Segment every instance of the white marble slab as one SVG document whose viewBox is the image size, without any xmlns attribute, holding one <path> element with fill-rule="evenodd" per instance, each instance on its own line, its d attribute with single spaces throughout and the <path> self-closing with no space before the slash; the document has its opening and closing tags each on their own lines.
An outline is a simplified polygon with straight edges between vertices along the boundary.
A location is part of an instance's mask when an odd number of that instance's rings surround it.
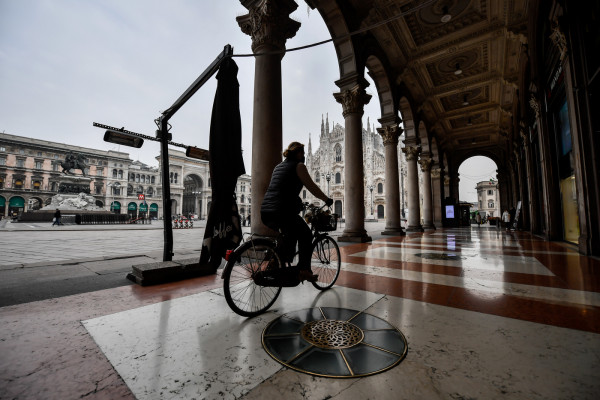
<svg viewBox="0 0 600 400">
<path fill-rule="evenodd" d="M 600 391 L 600 374 L 595 367 L 600 359 L 600 335 L 451 308 L 400 298 L 387 296 L 365 311 L 391 323 L 401 330 L 407 338 L 409 349 L 405 361 L 384 373 L 359 379 L 344 380 L 313 377 L 288 370 L 281 370 L 243 397 L 244 400 L 256 400 L 282 398 L 289 400 L 315 399 L 350 400 L 392 400 L 403 399 L 420 400 L 465 399 L 557 400 L 568 399 L 595 399 Z"/>
<path fill-rule="evenodd" d="M 555 275 L 534 257 L 484 254 L 472 250 L 454 251 L 440 251 L 436 250 L 415 248 L 384 246 L 382 247 L 372 248 L 365 251 L 350 254 L 350 256 L 374 258 L 407 262 L 432 264 L 455 267 L 466 269 L 487 270 L 501 272 L 509 272 L 524 273 L 538 275 L 554 276 Z M 453 254 L 462 258 L 459 260 L 448 260 L 426 259 L 416 255 L 420 253 Z"/>
<path fill-rule="evenodd" d="M 267 314 L 251 319 L 242 318 L 230 310 L 219 289 L 84 321 L 83 324 L 131 390 L 138 399 L 160 399 L 165 398 L 188 399 L 236 399 L 281 369 L 281 365 L 271 359 L 261 346 L 261 333 L 268 323 L 279 315 L 291 311 L 318 306 L 337 307 L 364 310 L 382 299 L 383 295 L 351 289 L 337 287 L 325 292 L 319 292 L 310 285 L 306 284 L 295 288 L 284 288 L 278 300 Z"/>
</svg>

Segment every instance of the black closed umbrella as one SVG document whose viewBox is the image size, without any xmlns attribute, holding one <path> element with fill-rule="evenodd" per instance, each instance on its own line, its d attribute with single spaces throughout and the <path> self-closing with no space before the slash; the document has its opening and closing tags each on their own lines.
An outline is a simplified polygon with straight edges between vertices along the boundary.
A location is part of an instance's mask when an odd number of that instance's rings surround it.
<svg viewBox="0 0 600 400">
<path fill-rule="evenodd" d="M 231 58 L 225 58 L 222 63 L 217 74 L 218 83 L 214 101 L 211 120 L 209 149 L 210 155 L 210 171 L 212 191 L 212 199 L 202 246 L 200 261 L 201 265 L 209 264 L 216 271 L 227 249 L 232 249 L 238 246 L 242 238 L 240 219 L 236 200 L 235 189 L 238 177 L 246 172 L 243 162 L 241 143 L 241 123 L 239 107 L 239 84 L 237 78 L 238 67 Z"/>
</svg>

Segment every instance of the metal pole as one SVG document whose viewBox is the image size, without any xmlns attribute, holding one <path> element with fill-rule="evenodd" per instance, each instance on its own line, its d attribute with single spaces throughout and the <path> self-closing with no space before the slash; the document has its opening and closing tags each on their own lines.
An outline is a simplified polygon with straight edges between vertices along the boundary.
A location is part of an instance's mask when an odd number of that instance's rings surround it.
<svg viewBox="0 0 600 400">
<path fill-rule="evenodd" d="M 172 261 L 173 253 L 173 237 L 171 216 L 172 214 L 170 194 L 169 166 L 168 151 L 169 134 L 168 131 L 168 120 L 160 116 L 160 130 L 161 152 L 162 174 L 163 205 L 164 241 L 163 261 Z"/>
</svg>

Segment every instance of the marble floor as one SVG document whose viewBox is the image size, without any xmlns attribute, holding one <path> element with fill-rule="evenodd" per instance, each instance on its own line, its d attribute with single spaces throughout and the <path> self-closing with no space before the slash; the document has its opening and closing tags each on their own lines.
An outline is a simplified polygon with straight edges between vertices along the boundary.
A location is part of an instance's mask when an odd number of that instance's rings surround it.
<svg viewBox="0 0 600 400">
<path fill-rule="evenodd" d="M 284 289 L 271 311 L 249 320 L 230 311 L 223 297 L 219 275 L 149 287 L 129 286 L 0 308 L 0 399 L 133 399 L 597 399 L 600 394 L 600 260 L 582 256 L 567 245 L 547 242 L 525 233 L 511 233 L 490 229 L 442 229 L 438 231 L 342 246 L 342 272 L 334 289 L 320 293 L 309 284 Z M 361 310 L 388 321 L 402 332 L 408 341 L 408 352 L 402 363 L 380 374 L 361 378 L 342 379 L 320 378 L 288 369 L 273 360 L 261 346 L 261 334 L 269 322 L 285 313 L 311 307 L 336 307 Z"/>
</svg>

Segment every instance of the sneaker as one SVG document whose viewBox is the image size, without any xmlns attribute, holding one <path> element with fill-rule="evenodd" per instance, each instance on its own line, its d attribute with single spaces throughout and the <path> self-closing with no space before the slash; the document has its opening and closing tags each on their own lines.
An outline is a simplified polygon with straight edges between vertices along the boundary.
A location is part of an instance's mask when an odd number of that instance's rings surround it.
<svg viewBox="0 0 600 400">
<path fill-rule="evenodd" d="M 318 274 L 313 274 L 311 270 L 309 269 L 304 269 L 299 271 L 298 277 L 301 282 L 303 281 L 316 282 L 318 278 Z"/>
</svg>

